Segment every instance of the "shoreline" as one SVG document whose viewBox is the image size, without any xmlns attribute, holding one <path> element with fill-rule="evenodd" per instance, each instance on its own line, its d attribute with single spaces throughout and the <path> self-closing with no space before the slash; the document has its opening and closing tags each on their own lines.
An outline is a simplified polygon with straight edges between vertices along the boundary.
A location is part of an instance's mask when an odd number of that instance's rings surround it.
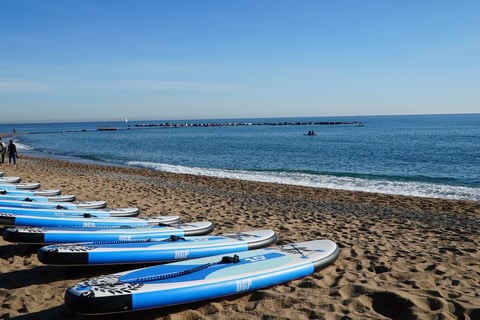
<svg viewBox="0 0 480 320">
<path fill-rule="evenodd" d="M 436 319 L 443 316 L 447 319 L 480 319 L 480 241 L 478 236 L 480 229 L 480 202 L 403 196 L 306 187 L 162 172 L 148 169 L 79 163 L 27 156 L 21 156 L 17 170 L 7 165 L 0 166 L 7 176 L 20 176 L 24 182 L 42 182 L 42 189 L 59 188 L 65 194 L 75 194 L 78 201 L 95 200 L 106 200 L 109 207 L 139 207 L 142 217 L 160 214 L 181 216 L 183 221 L 206 220 L 214 222 L 216 226 L 212 234 L 270 227 L 278 233 L 278 244 L 324 238 L 336 241 L 341 248 L 340 256 L 334 264 L 308 277 L 248 294 L 175 308 L 170 315 L 163 310 L 153 310 L 120 315 L 120 320 L 135 317 L 139 319 L 261 319 L 266 317 L 280 319 L 381 319 L 389 318 Z M 121 267 L 52 267 L 42 265 L 36 257 L 36 250 L 30 246 L 7 243 L 1 239 L 0 244 L 0 299 L 2 306 L 0 318 L 27 319 L 45 318 L 90 319 L 74 313 L 63 306 L 63 294 L 68 287 L 85 278 L 120 271 Z"/>
<path fill-rule="evenodd" d="M 384 174 L 374 173 L 370 174 L 358 172 L 349 174 L 320 172 L 315 171 L 309 172 L 290 170 L 252 170 L 211 168 L 186 164 L 171 164 L 167 161 L 158 163 L 145 160 L 127 159 L 121 161 L 114 157 L 105 157 L 101 161 L 92 156 L 83 156 L 66 154 L 55 154 L 35 149 L 26 144 L 22 145 L 21 140 L 18 140 L 20 156 L 28 156 L 90 164 L 139 168 L 182 174 L 232 179 L 240 179 L 248 181 L 281 184 L 322 189 L 333 189 L 341 191 L 363 192 L 390 195 L 394 195 L 441 199 L 480 201 L 480 189 L 476 179 L 464 180 L 452 177 L 448 174 L 442 177 L 417 176 Z M 3 132 L 0 136 L 5 135 L 12 136 L 13 134 Z M 18 136 L 29 133 L 17 133 Z"/>
<path fill-rule="evenodd" d="M 150 166 L 146 165 L 115 162 L 108 162 L 68 155 L 48 154 L 35 150 L 22 150 L 21 155 L 29 157 L 40 158 L 86 164 L 117 167 L 132 168 L 155 171 L 158 172 L 216 178 L 221 179 L 226 179 L 239 180 L 279 185 L 286 185 L 296 187 L 301 187 L 328 190 L 332 190 L 352 192 L 369 193 L 384 195 L 415 197 L 431 199 L 480 202 L 480 198 L 478 199 L 472 195 L 472 191 L 464 191 L 467 190 L 476 190 L 476 187 L 455 185 L 438 185 L 439 187 L 448 188 L 465 188 L 462 195 L 456 194 L 456 196 L 446 196 L 447 192 L 443 190 L 443 196 L 431 190 L 429 194 L 422 194 L 422 187 L 429 189 L 436 186 L 436 184 L 430 185 L 419 182 L 409 182 L 413 184 L 408 189 L 380 190 L 376 190 L 375 185 L 363 188 L 357 186 L 352 188 L 350 185 L 334 186 L 329 183 L 330 187 L 324 186 L 322 182 L 308 181 L 293 181 L 287 178 L 276 182 L 275 176 L 273 180 L 268 175 L 264 176 L 258 176 L 251 172 L 241 170 L 237 170 L 185 167 L 187 170 L 180 171 L 176 170 L 170 171 L 165 171 L 169 169 L 157 170 L 154 163 Z M 171 165 L 171 167 L 181 167 L 183 166 Z M 406 182 L 397 182 L 400 184 Z"/>
</svg>

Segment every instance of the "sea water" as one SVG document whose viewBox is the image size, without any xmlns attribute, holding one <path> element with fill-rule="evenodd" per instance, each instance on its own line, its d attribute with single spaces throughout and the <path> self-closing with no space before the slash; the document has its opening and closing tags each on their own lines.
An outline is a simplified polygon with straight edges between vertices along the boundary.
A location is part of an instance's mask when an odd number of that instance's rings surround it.
<svg viewBox="0 0 480 320">
<path fill-rule="evenodd" d="M 14 138 L 17 142 L 21 153 L 30 153 L 73 161 L 96 162 L 149 168 L 153 170 L 315 187 L 453 199 L 480 200 L 480 114 L 465 114 L 461 115 L 426 115 L 296 118 L 282 119 L 245 119 L 168 121 L 171 126 L 162 125 L 167 121 L 154 121 L 51 123 L 0 125 L 0 132 L 17 132 Z M 361 122 L 363 126 L 352 124 L 329 125 L 321 124 L 292 124 L 330 121 Z M 212 126 L 193 126 L 207 123 L 223 124 Z M 315 130 L 316 136 L 304 135 L 310 130 Z M 100 127 L 118 130 L 96 130 Z"/>
</svg>

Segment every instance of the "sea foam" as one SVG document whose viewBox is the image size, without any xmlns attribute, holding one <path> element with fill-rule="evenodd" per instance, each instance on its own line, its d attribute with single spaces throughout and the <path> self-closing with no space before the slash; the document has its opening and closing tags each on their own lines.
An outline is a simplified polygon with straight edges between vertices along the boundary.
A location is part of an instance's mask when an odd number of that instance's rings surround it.
<svg viewBox="0 0 480 320">
<path fill-rule="evenodd" d="M 327 175 L 317 175 L 304 173 L 259 171 L 230 170 L 193 167 L 147 162 L 131 161 L 127 165 L 146 168 L 158 171 L 185 174 L 198 175 L 222 178 L 236 179 L 252 181 L 322 188 L 390 194 L 410 196 L 480 201 L 480 188 L 445 185 L 431 183 L 365 179 L 364 178 Z"/>
</svg>

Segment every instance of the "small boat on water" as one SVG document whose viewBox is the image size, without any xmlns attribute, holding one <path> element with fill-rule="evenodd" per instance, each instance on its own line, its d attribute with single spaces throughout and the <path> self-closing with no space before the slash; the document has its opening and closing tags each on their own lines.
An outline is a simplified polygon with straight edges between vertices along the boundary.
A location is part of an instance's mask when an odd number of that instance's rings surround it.
<svg viewBox="0 0 480 320">
<path fill-rule="evenodd" d="M 309 130 L 308 132 L 303 135 L 308 136 L 315 136 L 317 135 L 315 131 L 313 130 Z"/>
</svg>

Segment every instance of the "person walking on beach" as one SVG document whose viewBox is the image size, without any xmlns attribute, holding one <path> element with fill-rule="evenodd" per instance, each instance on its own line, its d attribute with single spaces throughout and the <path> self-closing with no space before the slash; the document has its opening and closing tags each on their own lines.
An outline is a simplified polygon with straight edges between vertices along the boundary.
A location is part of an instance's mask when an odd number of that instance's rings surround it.
<svg viewBox="0 0 480 320">
<path fill-rule="evenodd" d="M 0 139 L 0 163 L 3 164 L 4 162 L 6 150 L 7 149 L 1 138 Z"/>
<path fill-rule="evenodd" d="M 9 160 L 9 164 L 10 166 L 13 161 L 14 166 L 17 167 L 17 150 L 16 146 L 13 142 L 11 139 L 7 148 L 7 152 Z"/>
</svg>

